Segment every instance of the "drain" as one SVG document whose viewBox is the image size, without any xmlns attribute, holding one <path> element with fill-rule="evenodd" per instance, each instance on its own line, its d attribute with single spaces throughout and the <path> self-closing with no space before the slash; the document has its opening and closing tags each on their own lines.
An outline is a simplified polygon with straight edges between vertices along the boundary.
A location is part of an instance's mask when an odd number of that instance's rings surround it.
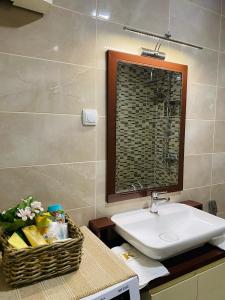
<svg viewBox="0 0 225 300">
<path fill-rule="evenodd" d="M 172 232 L 165 232 L 160 234 L 159 233 L 159 237 L 162 241 L 163 240 L 167 242 L 174 242 L 179 240 L 179 236 L 176 234 Z"/>
</svg>

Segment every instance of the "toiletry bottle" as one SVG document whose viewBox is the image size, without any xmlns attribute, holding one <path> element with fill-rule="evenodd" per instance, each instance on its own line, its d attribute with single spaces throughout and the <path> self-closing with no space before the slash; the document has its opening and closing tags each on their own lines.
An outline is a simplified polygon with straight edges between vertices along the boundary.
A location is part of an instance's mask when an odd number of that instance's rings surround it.
<svg viewBox="0 0 225 300">
<path fill-rule="evenodd" d="M 65 215 L 64 210 L 62 206 L 63 205 L 57 204 L 52 205 L 48 206 L 48 212 L 54 217 L 54 221 L 60 223 L 65 223 Z"/>
</svg>

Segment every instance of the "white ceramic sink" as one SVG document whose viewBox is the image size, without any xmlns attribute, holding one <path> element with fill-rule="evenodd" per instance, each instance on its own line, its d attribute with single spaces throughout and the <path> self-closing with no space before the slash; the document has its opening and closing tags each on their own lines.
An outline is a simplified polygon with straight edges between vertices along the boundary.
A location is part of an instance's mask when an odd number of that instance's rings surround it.
<svg viewBox="0 0 225 300">
<path fill-rule="evenodd" d="M 175 203 L 160 205 L 157 214 L 152 213 L 147 209 L 143 209 L 117 214 L 111 217 L 112 221 L 116 224 L 115 228 L 119 235 L 120 235 L 131 244 L 144 254 L 154 259 L 161 260 L 174 256 L 200 246 L 209 241 L 214 237 L 218 236 L 225 233 L 225 220 L 200 210 L 183 204 Z"/>
</svg>

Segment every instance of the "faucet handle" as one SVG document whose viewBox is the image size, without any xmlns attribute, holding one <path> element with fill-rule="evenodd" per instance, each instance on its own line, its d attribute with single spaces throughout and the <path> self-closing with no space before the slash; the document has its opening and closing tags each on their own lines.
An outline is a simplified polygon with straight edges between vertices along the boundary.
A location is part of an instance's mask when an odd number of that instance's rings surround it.
<svg viewBox="0 0 225 300">
<path fill-rule="evenodd" d="M 165 195 L 168 193 L 166 192 L 152 192 L 152 198 L 157 199 L 159 199 L 160 194 L 161 195 Z"/>
</svg>

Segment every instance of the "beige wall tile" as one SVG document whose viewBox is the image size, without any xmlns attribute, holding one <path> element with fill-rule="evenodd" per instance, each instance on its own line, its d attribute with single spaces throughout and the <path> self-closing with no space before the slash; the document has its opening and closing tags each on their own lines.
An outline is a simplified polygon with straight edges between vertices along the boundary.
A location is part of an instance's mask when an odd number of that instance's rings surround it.
<svg viewBox="0 0 225 300">
<path fill-rule="evenodd" d="M 216 215 L 219 217 L 225 219 L 225 212 L 220 212 Z"/>
<path fill-rule="evenodd" d="M 56 115 L 46 114 L 38 114 L 0 113 L 0 133 L 1 145 L 0 168 L 24 166 L 57 163 L 83 161 L 91 161 L 95 160 L 95 128 L 91 127 L 83 127 L 79 116 Z"/>
<path fill-rule="evenodd" d="M 196 82 L 209 85 L 216 85 L 218 56 L 217 52 L 206 49 L 199 51 L 201 50 L 171 44 L 163 43 L 161 49 L 163 51 L 167 53 L 167 61 L 188 65 L 188 78 L 189 82 Z M 128 53 L 139 54 L 141 46 L 148 48 L 155 48 L 155 40 L 149 38 L 123 31 L 123 26 L 120 25 L 98 20 L 97 27 L 98 25 L 97 40 L 97 63 L 98 67 L 104 69 L 106 66 L 106 62 L 105 57 L 106 51 L 110 49 Z"/>
<path fill-rule="evenodd" d="M 104 206 L 105 203 L 107 198 L 106 193 L 106 161 L 98 161 L 96 165 L 97 170 L 96 171 L 96 205 L 99 206 Z"/>
<path fill-rule="evenodd" d="M 101 20 L 97 20 L 97 67 L 101 69 L 106 69 L 106 50 L 114 50 L 122 52 L 126 52 L 135 54 L 139 54 L 141 47 L 151 48 L 155 46 L 155 40 L 151 38 L 138 35 L 128 32 L 123 30 L 123 25 L 113 24 L 115 23 L 108 22 Z"/>
<path fill-rule="evenodd" d="M 220 51 L 223 52 L 225 51 L 225 17 L 220 17 L 222 18 L 221 21 L 221 26 L 220 41 Z"/>
<path fill-rule="evenodd" d="M 144 197 L 144 198 L 131 199 L 129 200 L 112 203 L 105 203 L 96 207 L 96 217 L 98 218 L 106 216 L 111 216 L 114 214 L 127 211 L 138 209 L 145 208 L 148 206 L 150 200 Z"/>
<path fill-rule="evenodd" d="M 176 202 L 184 201 L 189 200 L 197 201 L 203 204 L 203 209 L 206 211 L 208 211 L 208 202 L 210 199 L 210 191 L 211 187 L 209 186 L 205 187 L 193 189 L 191 189 L 183 190 L 183 191 L 170 194 L 170 197 L 171 201 Z"/>
<path fill-rule="evenodd" d="M 99 119 L 98 117 L 97 132 L 97 160 L 105 160 L 106 158 L 106 123 L 107 122 L 105 117 L 100 117 Z"/>
<path fill-rule="evenodd" d="M 217 202 L 218 212 L 220 213 L 224 213 L 225 211 L 225 197 L 224 199 L 225 191 L 225 184 L 220 184 L 216 185 L 213 185 L 212 188 L 212 199 L 216 201 Z"/>
<path fill-rule="evenodd" d="M 88 207 L 79 209 L 71 210 L 67 211 L 77 225 L 82 226 L 88 226 L 89 220 L 95 219 L 96 218 L 95 213 L 95 207 Z"/>
<path fill-rule="evenodd" d="M 216 109 L 216 120 L 225 120 L 225 88 L 218 88 L 217 91 Z"/>
<path fill-rule="evenodd" d="M 216 121 L 215 124 L 215 129 L 214 146 L 214 152 L 225 152 L 225 141 L 224 137 L 225 129 L 225 121 Z"/>
<path fill-rule="evenodd" d="M 96 72 L 96 103 L 99 117 L 100 116 L 106 116 L 107 112 L 106 110 L 107 108 L 107 71 L 103 69 L 97 69 Z"/>
<path fill-rule="evenodd" d="M 194 155 L 192 156 L 186 156 L 184 160 L 184 189 L 186 189 L 198 187 L 207 186 L 211 184 L 211 175 L 212 159 L 212 155 Z"/>
<path fill-rule="evenodd" d="M 213 179 L 213 184 L 224 183 L 225 183 L 225 153 L 223 152 L 219 153 L 214 153 L 213 156 L 213 176 L 212 181 Z"/>
<path fill-rule="evenodd" d="M 222 2 L 222 14 L 225 15 L 225 0 L 221 0 Z"/>
<path fill-rule="evenodd" d="M 163 43 L 161 50 L 166 52 L 167 56 L 167 60 L 183 64 L 187 64 L 189 69 L 188 74 L 189 82 L 197 82 L 205 84 L 216 85 L 217 69 L 218 57 L 216 52 L 206 49 L 201 51 L 196 49 L 174 45 L 170 45 L 170 47 L 165 43 Z M 141 46 L 148 48 L 153 48 L 156 42 L 152 39 L 126 32 L 124 32 L 121 25 L 120 25 L 98 20 L 97 49 L 97 63 L 99 68 L 105 68 L 105 52 L 109 49 L 136 54 L 138 54 Z"/>
<path fill-rule="evenodd" d="M 12 207 L 23 198 L 29 195 L 34 195 L 37 199 L 43 203 L 46 208 L 49 204 L 56 203 L 61 203 L 65 209 L 71 209 L 90 206 L 93 206 L 95 201 L 95 163 L 78 163 L 74 164 L 66 164 L 35 167 L 0 169 L 0 181 L 1 199 L 5 200 L 0 202 L 0 210 L 7 209 L 8 207 Z"/>
<path fill-rule="evenodd" d="M 214 11 L 218 13 L 221 13 L 221 0 L 189 0 L 189 1 L 197 4 L 203 7 Z"/>
<path fill-rule="evenodd" d="M 207 49 L 200 50 L 187 47 L 183 46 L 172 46 L 168 48 L 167 47 L 163 48 L 167 54 L 167 60 L 178 63 L 188 65 L 188 83 L 199 83 L 207 85 L 211 85 L 216 86 L 217 80 L 217 74 L 218 54 L 217 52 Z"/>
<path fill-rule="evenodd" d="M 218 74 L 218 85 L 221 87 L 225 87 L 225 53 L 220 53 L 219 55 L 219 59 Z"/>
<path fill-rule="evenodd" d="M 188 78 L 189 82 L 195 82 L 210 85 L 216 85 L 217 79 L 217 69 L 218 57 L 217 52 L 206 49 L 202 50 L 197 50 L 186 47 L 186 52 L 185 52 L 188 58 L 187 62 L 189 71 L 188 74 Z"/>
<path fill-rule="evenodd" d="M 188 1 L 180 0 L 171 0 L 171 7 L 170 11 L 171 15 L 170 29 L 173 35 L 173 38 L 179 39 L 183 41 L 193 43 L 207 47 L 211 49 L 218 49 L 219 43 L 219 32 L 220 24 L 219 20 L 218 15 L 208 10 L 206 10 Z"/>
<path fill-rule="evenodd" d="M 157 33 L 163 34 L 168 31 L 169 13 L 169 0 L 138 0 L 140 1 L 133 0 L 112 0 L 98 0 L 98 11 L 97 16 L 100 18 L 107 18 L 112 21 L 115 22 L 128 25 L 135 27 L 140 28 Z"/>
<path fill-rule="evenodd" d="M 96 12 L 96 0 L 53 0 L 53 4 L 56 5 L 82 13 L 94 16 Z"/>
<path fill-rule="evenodd" d="M 132 34 L 123 30 L 123 24 L 149 31 L 163 34 L 167 32 L 169 23 L 173 36 L 185 41 L 203 45 L 214 49 L 218 49 L 219 19 L 220 0 L 171 0 L 171 20 L 169 21 L 169 0 L 112 0 L 54 0 L 54 5 L 49 14 L 44 16 L 22 9 L 16 8 L 6 1 L 0 1 L 0 52 L 9 52 L 18 56 L 0 54 L 0 111 L 32 113 L 0 113 L 0 130 L 1 146 L 0 171 L 1 202 L 0 209 L 13 205 L 25 194 L 36 194 L 46 205 L 49 200 L 61 202 L 70 210 L 79 224 L 86 224 L 95 217 L 95 201 L 98 216 L 110 215 L 123 211 L 145 207 L 147 203 L 147 198 L 135 199 L 109 204 L 105 204 L 106 194 L 105 188 L 106 180 L 105 168 L 106 150 L 106 118 L 99 118 L 97 128 L 81 126 L 80 113 L 82 108 L 98 108 L 98 116 L 106 116 L 106 63 L 105 54 L 108 49 L 131 53 L 139 54 L 140 47 L 155 48 L 156 39 Z M 186 153 L 200 153 L 185 158 L 184 185 L 187 190 L 170 195 L 173 201 L 192 199 L 203 202 L 206 210 L 210 193 L 212 157 L 201 153 L 212 151 L 212 123 L 201 120 L 214 120 L 217 77 L 218 52 L 207 49 L 202 51 L 163 42 L 161 50 L 166 52 L 169 61 L 188 65 L 188 91 L 187 118 L 194 119 L 187 122 Z M 213 180 L 217 182 L 224 179 L 223 164 L 224 156 L 217 152 L 214 156 L 214 167 Z M 224 134 L 225 129 L 223 122 L 216 122 L 215 151 L 225 151 Z M 217 120 L 225 119 L 223 89 L 218 89 L 217 110 Z M 225 88 L 225 54 L 220 54 L 219 75 L 219 85 Z M 222 204 L 224 192 L 220 185 L 215 185 L 212 192 Z M 225 51 L 225 31 L 223 18 L 221 40 L 221 50 Z M 20 57 L 18 55 L 30 56 L 43 59 L 31 59 L 27 57 Z M 62 64 L 45 60 L 67 62 Z M 220 213 L 225 210 L 220 204 Z M 32 167 L 21 168 L 21 164 Z M 97 159 L 99 162 L 88 163 Z M 98 11 L 94 12 L 98 3 Z M 77 165 L 77 161 L 85 162 Z M 56 165 L 65 162 L 72 163 Z M 110 22 L 105 19 L 108 15 Z M 222 2 L 225 13 L 224 0 Z"/>
<path fill-rule="evenodd" d="M 214 123 L 213 121 L 197 120 L 186 120 L 185 139 L 185 155 L 197 154 L 204 153 L 212 153 L 213 149 L 213 141 Z"/>
<path fill-rule="evenodd" d="M 95 35 L 95 20 L 92 18 L 54 7 L 52 7 L 49 13 L 35 21 L 29 21 L 29 11 L 24 10 L 14 7 L 9 3 L 10 7 L 4 7 L 5 3 L 1 1 L 0 4 L 0 17 L 1 21 L 0 26 L 0 51 L 5 52 L 44 58 L 86 65 L 95 65 L 95 57 L 93 54 L 95 50 L 95 44 L 96 40 Z M 22 23 L 23 21 L 23 26 L 16 23 L 15 19 Z"/>
<path fill-rule="evenodd" d="M 95 108 L 95 69 L 90 68 L 33 59 L 11 55 L 0 54 L 0 111 L 37 112 L 64 113 L 80 115 L 81 111 L 84 107 L 91 108 Z"/>
<path fill-rule="evenodd" d="M 189 84 L 188 88 L 187 99 L 187 110 L 186 115 L 187 119 L 196 119 L 209 120 L 213 120 L 215 116 L 216 100 L 216 87 L 209 86 L 205 85 L 193 84 Z"/>
</svg>

